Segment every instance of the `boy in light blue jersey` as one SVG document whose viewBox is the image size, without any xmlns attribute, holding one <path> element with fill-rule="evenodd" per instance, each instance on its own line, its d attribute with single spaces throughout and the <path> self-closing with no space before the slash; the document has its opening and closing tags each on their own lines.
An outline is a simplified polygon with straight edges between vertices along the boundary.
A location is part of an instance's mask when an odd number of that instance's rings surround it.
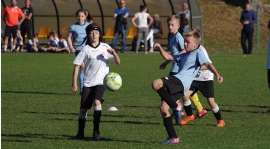
<svg viewBox="0 0 270 149">
<path fill-rule="evenodd" d="M 172 35 L 170 40 L 170 44 L 169 48 L 171 55 L 176 55 L 178 54 L 185 49 L 184 44 L 184 39 L 182 35 L 178 32 L 180 25 L 180 17 L 177 15 L 173 15 L 168 18 L 169 31 Z M 192 101 L 195 106 L 197 110 L 197 114 L 196 117 L 199 118 L 204 117 L 202 116 L 206 115 L 207 111 L 203 109 L 203 107 L 199 99 L 197 94 L 192 95 L 194 96 L 190 96 L 191 101 Z M 174 61 L 172 61 L 172 65 L 169 75 L 174 75 L 178 73 L 179 68 L 176 62 Z M 177 113 L 174 113 L 176 122 L 176 124 L 179 124 L 182 116 L 185 113 L 181 112 L 179 117 Z M 165 68 L 171 61 L 165 61 L 160 65 L 160 69 L 165 69 Z M 176 98 L 177 102 L 179 102 L 178 98 L 177 100 Z M 173 95 L 176 96 L 178 95 Z"/>
<path fill-rule="evenodd" d="M 75 54 L 76 57 L 80 51 L 84 48 L 85 44 L 83 41 L 84 41 L 85 37 L 87 37 L 87 36 L 85 31 L 86 27 L 91 23 L 87 22 L 86 17 L 87 17 L 86 10 L 82 9 L 79 9 L 76 13 L 77 22 L 71 25 L 69 30 L 67 40 L 69 48 L 72 53 L 76 53 Z M 84 62 L 81 66 L 79 78 L 80 86 L 80 95 L 82 92 L 83 86 L 84 68 Z M 72 37 L 73 35 L 73 39 L 72 41 Z"/>
<path fill-rule="evenodd" d="M 162 103 L 160 107 L 160 111 L 163 117 L 164 121 L 164 125 L 166 129 L 169 136 L 168 139 L 162 142 L 164 144 L 174 144 L 179 143 L 179 139 L 176 134 L 169 111 L 171 107 L 174 111 L 178 106 L 174 99 L 172 95 L 178 94 L 184 97 L 189 90 L 190 85 L 200 69 L 203 64 L 211 71 L 215 74 L 219 83 L 223 82 L 223 78 L 219 75 L 215 68 L 208 60 L 203 52 L 204 51 L 199 50 L 200 33 L 195 30 L 187 33 L 185 40 L 185 47 L 186 53 L 181 54 L 177 54 L 171 55 L 169 54 L 161 48 L 160 44 L 153 45 L 160 50 L 160 53 L 165 60 L 169 60 L 171 61 L 176 60 L 179 66 L 179 70 L 177 74 L 172 76 L 169 76 L 154 80 L 152 84 L 152 88 L 159 94 L 162 99 Z M 170 92 L 167 91 L 168 88 Z M 181 98 L 180 96 L 176 98 Z"/>
</svg>

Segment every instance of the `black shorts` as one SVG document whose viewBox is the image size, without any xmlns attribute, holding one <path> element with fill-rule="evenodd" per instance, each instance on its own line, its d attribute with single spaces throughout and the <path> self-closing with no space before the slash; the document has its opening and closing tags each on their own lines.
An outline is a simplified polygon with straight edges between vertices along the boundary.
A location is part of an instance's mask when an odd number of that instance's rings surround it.
<svg viewBox="0 0 270 149">
<path fill-rule="evenodd" d="M 193 81 L 191 85 L 189 90 L 193 91 L 193 92 L 191 96 L 193 96 L 198 90 L 202 93 L 204 97 L 209 98 L 214 98 L 214 87 L 213 80 L 208 80 L 210 81 Z"/>
<path fill-rule="evenodd" d="M 88 87 L 83 87 L 81 98 L 81 102 L 80 109 L 91 109 L 92 105 L 93 105 L 93 101 L 96 99 L 98 100 L 102 100 L 103 95 L 106 89 L 104 85 L 96 85 L 98 86 Z"/>
<path fill-rule="evenodd" d="M 17 35 L 18 26 L 16 25 L 14 26 L 6 26 L 5 31 L 5 35 L 6 37 L 10 37 L 12 33 L 13 40 L 14 39 L 18 36 Z"/>
<path fill-rule="evenodd" d="M 184 89 L 182 82 L 177 78 L 174 76 L 169 76 L 165 77 L 161 78 L 161 79 L 165 85 L 166 84 L 168 86 L 167 90 L 168 92 L 171 96 L 173 100 L 177 100 L 183 97 L 183 93 Z"/>
<path fill-rule="evenodd" d="M 20 30 L 21 30 L 21 34 L 24 40 L 25 40 L 25 36 L 27 32 L 28 39 L 32 39 L 32 25 L 28 24 L 23 24 L 25 25 L 21 25 Z"/>
</svg>

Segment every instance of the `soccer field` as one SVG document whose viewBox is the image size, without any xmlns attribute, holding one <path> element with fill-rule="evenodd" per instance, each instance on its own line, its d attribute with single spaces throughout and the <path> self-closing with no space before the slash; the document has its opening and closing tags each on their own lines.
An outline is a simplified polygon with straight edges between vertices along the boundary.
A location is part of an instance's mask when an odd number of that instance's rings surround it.
<svg viewBox="0 0 270 149">
<path fill-rule="evenodd" d="M 232 149 L 247 148 L 270 148 L 270 114 L 265 113 L 270 107 L 270 95 L 267 86 L 266 69 L 266 55 L 254 55 L 243 57 L 243 55 L 209 55 L 212 62 L 225 81 L 221 84 L 215 83 L 215 99 L 219 106 L 222 116 L 226 123 L 224 128 L 216 128 L 216 121 L 205 98 L 199 93 L 199 97 L 208 114 L 201 119 L 192 122 L 185 126 L 174 125 L 181 142 L 176 145 L 161 145 L 160 142 L 166 139 L 167 135 L 159 112 L 160 98 L 156 92 L 151 89 L 152 80 L 168 75 L 170 69 L 169 65 L 165 70 L 158 69 L 163 60 L 159 54 L 135 54 L 131 53 L 119 54 L 121 61 L 120 66 L 110 62 L 110 71 L 119 73 L 123 81 L 123 85 L 118 92 L 105 91 L 103 109 L 100 128 L 102 140 L 97 142 L 92 141 L 92 118 L 93 108 L 89 112 L 86 124 L 85 133 L 86 139 L 82 141 L 75 141 L 70 139 L 77 134 L 77 125 L 80 97 L 78 93 L 74 93 L 69 90 L 72 80 L 74 54 L 52 54 L 30 53 L 1 53 L 1 117 L 1 147 L 5 149 L 38 148 L 43 149 L 50 148 L 54 149 L 65 148 L 127 149 L 188 148 L 192 149 L 199 148 L 209 149 L 218 148 L 228 148 Z M 107 109 L 113 106 L 117 107 L 120 111 L 112 112 Z M 197 112 L 194 108 L 193 113 Z"/>
</svg>

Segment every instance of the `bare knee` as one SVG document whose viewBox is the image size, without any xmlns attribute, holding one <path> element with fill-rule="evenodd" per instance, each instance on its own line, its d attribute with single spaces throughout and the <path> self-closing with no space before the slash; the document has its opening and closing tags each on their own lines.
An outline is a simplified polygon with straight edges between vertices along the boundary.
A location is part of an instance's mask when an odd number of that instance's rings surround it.
<svg viewBox="0 0 270 149">
<path fill-rule="evenodd" d="M 157 79 L 153 81 L 152 84 L 152 88 L 156 91 L 160 89 L 163 85 L 163 83 L 161 79 Z"/>
</svg>

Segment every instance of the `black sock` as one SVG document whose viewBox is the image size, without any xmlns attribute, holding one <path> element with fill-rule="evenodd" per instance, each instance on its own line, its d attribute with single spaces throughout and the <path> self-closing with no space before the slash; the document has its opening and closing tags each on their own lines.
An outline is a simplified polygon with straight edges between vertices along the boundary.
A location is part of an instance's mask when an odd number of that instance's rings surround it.
<svg viewBox="0 0 270 149">
<path fill-rule="evenodd" d="M 193 115 L 191 105 L 187 106 L 184 106 L 185 111 L 187 115 L 188 116 L 189 116 Z"/>
<path fill-rule="evenodd" d="M 219 110 L 217 113 L 215 113 L 213 112 L 214 115 L 217 120 L 221 120 L 221 115 Z"/>
<path fill-rule="evenodd" d="M 165 117 L 167 118 L 163 118 L 164 125 L 169 136 L 171 139 L 171 137 L 178 138 L 178 136 L 176 134 L 172 121 L 172 117 Z"/>
<path fill-rule="evenodd" d="M 93 122 L 94 126 L 93 131 L 97 131 L 99 134 L 99 128 L 101 115 L 101 111 L 94 111 L 93 119 L 94 117 Z"/>
<path fill-rule="evenodd" d="M 84 135 L 84 129 L 85 127 L 86 119 L 80 119 L 79 117 L 78 122 L 78 134 L 80 134 Z"/>
<path fill-rule="evenodd" d="M 163 87 L 162 87 L 158 90 L 157 91 L 157 92 L 160 96 L 170 107 L 171 108 L 177 108 L 178 105 L 177 104 L 171 97 L 167 90 Z"/>
</svg>

